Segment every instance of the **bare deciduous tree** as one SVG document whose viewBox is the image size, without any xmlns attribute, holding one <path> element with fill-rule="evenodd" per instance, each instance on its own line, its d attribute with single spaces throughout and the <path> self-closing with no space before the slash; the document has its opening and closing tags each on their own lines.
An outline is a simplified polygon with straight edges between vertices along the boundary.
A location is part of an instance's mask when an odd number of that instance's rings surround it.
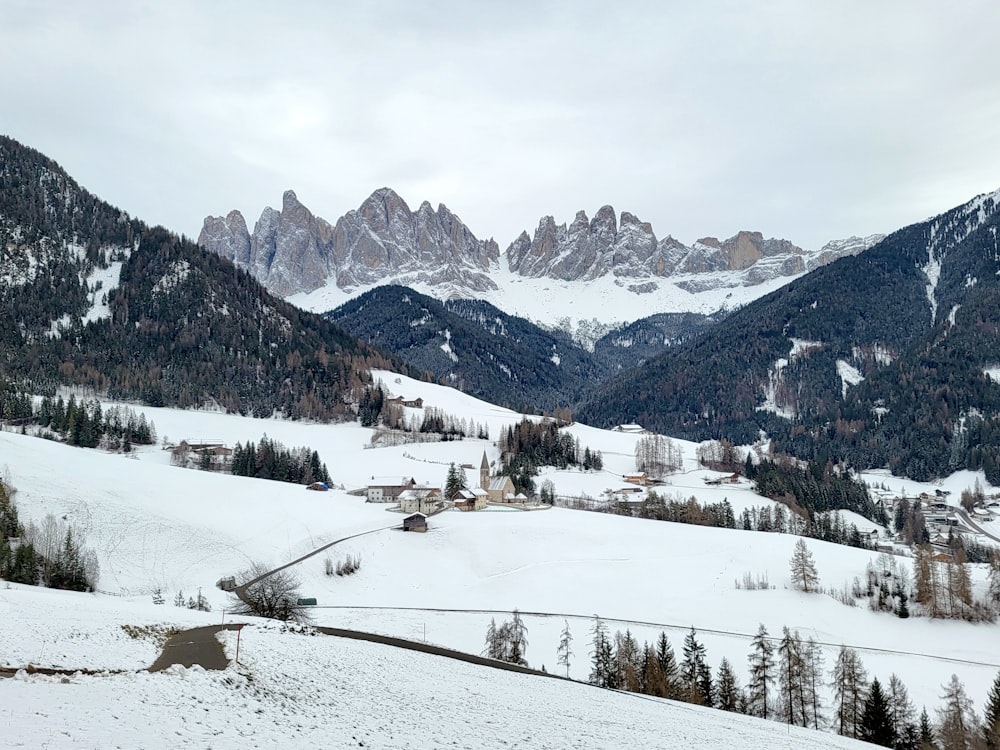
<svg viewBox="0 0 1000 750">
<path fill-rule="evenodd" d="M 682 466 L 682 455 L 680 450 L 670 439 L 660 435 L 652 435 L 642 438 L 636 443 L 635 454 L 636 470 L 647 473 L 650 477 L 661 478 L 668 474 L 679 470 Z"/>
<path fill-rule="evenodd" d="M 266 565 L 256 562 L 237 576 L 239 583 L 234 593 L 235 599 L 229 611 L 239 614 L 257 616 L 287 621 L 306 622 L 310 619 L 305 607 L 300 604 L 299 581 L 296 575 L 287 569 L 269 573 Z"/>
</svg>

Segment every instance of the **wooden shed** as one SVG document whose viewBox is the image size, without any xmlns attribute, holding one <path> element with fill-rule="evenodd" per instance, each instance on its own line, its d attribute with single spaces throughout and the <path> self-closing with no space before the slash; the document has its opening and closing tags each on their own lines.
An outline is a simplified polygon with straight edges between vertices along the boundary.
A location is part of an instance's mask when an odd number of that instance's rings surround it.
<svg viewBox="0 0 1000 750">
<path fill-rule="evenodd" d="M 405 518 L 403 522 L 403 531 L 410 531 L 427 532 L 427 517 L 421 513 L 416 513 Z"/>
</svg>

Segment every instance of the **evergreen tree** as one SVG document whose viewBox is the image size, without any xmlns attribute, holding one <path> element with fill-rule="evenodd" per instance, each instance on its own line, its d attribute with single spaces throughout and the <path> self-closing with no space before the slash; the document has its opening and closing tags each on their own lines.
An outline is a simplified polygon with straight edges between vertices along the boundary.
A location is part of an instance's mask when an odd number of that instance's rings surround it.
<svg viewBox="0 0 1000 750">
<path fill-rule="evenodd" d="M 704 705 L 711 705 L 711 683 L 705 684 L 705 675 L 708 671 L 705 647 L 697 639 L 695 630 L 692 626 L 690 631 L 685 637 L 683 649 L 683 659 L 680 666 L 680 677 L 682 693 L 682 699 L 688 702 Z"/>
<path fill-rule="evenodd" d="M 666 697 L 667 687 L 657 659 L 655 647 L 651 647 L 648 643 L 644 643 L 641 658 L 642 667 L 641 672 L 641 689 L 644 694 L 660 697 Z"/>
<path fill-rule="evenodd" d="M 992 685 L 984 708 L 983 727 L 983 737 L 987 750 L 1000 750 L 1000 674 L 999 672 Z"/>
<path fill-rule="evenodd" d="M 813 557 L 803 538 L 799 538 L 796 543 L 790 563 L 791 571 L 791 580 L 796 587 L 807 593 L 818 590 L 819 578 Z"/>
<path fill-rule="evenodd" d="M 937 750 L 935 734 L 931 725 L 926 708 L 923 708 L 920 716 L 918 746 L 919 750 Z"/>
<path fill-rule="evenodd" d="M 446 499 L 453 500 L 458 494 L 462 490 L 467 488 L 467 482 L 464 470 L 451 463 L 447 473 L 444 491 Z"/>
<path fill-rule="evenodd" d="M 716 707 L 722 710 L 733 712 L 738 712 L 741 702 L 741 693 L 735 673 L 728 659 L 723 657 L 719 666 L 716 682 L 716 696 L 717 700 Z"/>
<path fill-rule="evenodd" d="M 748 659 L 750 677 L 748 685 L 747 696 L 748 707 L 751 714 L 766 719 L 770 717 L 771 688 L 774 682 L 775 667 L 773 654 L 774 648 L 767 636 L 767 630 L 762 623 L 752 641 L 752 649 Z"/>
<path fill-rule="evenodd" d="M 680 673 L 674 651 L 665 632 L 661 631 L 656 641 L 655 652 L 657 667 L 662 677 L 664 689 L 663 697 L 674 699 L 680 699 L 682 695 Z"/>
<path fill-rule="evenodd" d="M 706 661 L 698 666 L 698 678 L 697 682 L 703 705 L 710 707 L 714 707 L 715 703 L 715 689 L 710 668 Z"/>
<path fill-rule="evenodd" d="M 889 704 L 882 690 L 880 683 L 876 677 L 871 684 L 865 703 L 860 725 L 860 739 L 873 744 L 892 748 L 896 740 L 896 734 L 893 728 Z"/>
<path fill-rule="evenodd" d="M 613 650 L 604 623 L 596 615 L 591 632 L 592 636 L 592 649 L 591 653 L 592 665 L 589 682 L 600 687 L 618 688 L 613 660 Z"/>
</svg>

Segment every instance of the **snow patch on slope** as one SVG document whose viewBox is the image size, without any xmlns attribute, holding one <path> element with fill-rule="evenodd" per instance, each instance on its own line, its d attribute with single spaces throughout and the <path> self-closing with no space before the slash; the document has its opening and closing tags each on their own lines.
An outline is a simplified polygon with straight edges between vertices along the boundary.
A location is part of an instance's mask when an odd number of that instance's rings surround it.
<svg viewBox="0 0 1000 750">
<path fill-rule="evenodd" d="M 836 365 L 838 374 L 842 381 L 842 398 L 846 398 L 848 387 L 857 385 L 864 380 L 864 376 L 854 367 L 844 360 L 837 360 Z"/>
<path fill-rule="evenodd" d="M 932 254 L 927 262 L 921 269 L 928 281 L 925 291 L 931 307 L 931 324 L 935 323 L 937 311 L 936 291 L 940 276 L 942 263 L 940 258 Z"/>
<path fill-rule="evenodd" d="M 756 407 L 756 411 L 768 411 L 787 419 L 795 419 L 796 413 L 794 409 L 778 404 L 777 394 L 782 382 L 782 372 L 791 362 L 812 350 L 823 347 L 823 342 L 794 338 L 789 338 L 792 345 L 788 358 L 780 358 L 770 367 L 768 384 L 764 387 L 764 403 Z"/>
<path fill-rule="evenodd" d="M 121 261 L 111 263 L 106 269 L 96 268 L 86 280 L 90 291 L 91 308 L 83 315 L 82 323 L 95 322 L 110 317 L 110 309 L 107 300 L 108 294 L 119 284 L 122 266 L 125 264 Z"/>
<path fill-rule="evenodd" d="M 187 260 L 179 260 L 173 262 L 164 275 L 157 281 L 152 290 L 154 294 L 167 294 L 184 282 L 193 270 Z"/>
<path fill-rule="evenodd" d="M 446 340 L 440 347 L 454 363 L 458 363 L 459 359 L 456 353 L 452 349 L 450 345 L 451 336 L 449 328 L 444 331 L 444 336 Z"/>
</svg>

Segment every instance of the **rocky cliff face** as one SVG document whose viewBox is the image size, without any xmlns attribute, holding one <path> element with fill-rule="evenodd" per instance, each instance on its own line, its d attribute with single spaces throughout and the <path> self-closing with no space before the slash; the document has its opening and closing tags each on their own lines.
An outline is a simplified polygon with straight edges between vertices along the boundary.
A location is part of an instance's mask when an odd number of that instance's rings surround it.
<svg viewBox="0 0 1000 750">
<path fill-rule="evenodd" d="M 338 286 L 345 289 L 391 279 L 404 283 L 452 284 L 479 291 L 497 288 L 487 273 L 500 254 L 494 240 L 481 241 L 443 204 L 435 211 L 426 201 L 414 213 L 396 193 L 385 187 L 372 194 L 356 211 L 350 211 L 333 225 L 311 213 L 290 190 L 284 193 L 281 212 L 266 207 L 250 235 L 241 212 L 232 211 L 225 217 L 206 217 L 198 244 L 246 269 L 273 292 L 283 297 L 324 287 L 332 277 Z"/>
<path fill-rule="evenodd" d="M 858 253 L 882 239 L 882 234 L 864 238 L 854 237 L 829 243 L 818 252 L 810 253 L 783 239 L 767 239 L 759 232 L 743 231 L 723 241 L 708 236 L 687 247 L 670 235 L 658 241 L 649 224 L 624 211 L 618 224 L 613 207 L 604 206 L 591 221 L 581 210 L 570 225 L 556 225 L 552 216 L 542 217 L 532 238 L 525 231 L 509 246 L 506 255 L 511 272 L 527 277 L 549 277 L 569 281 L 594 279 L 609 274 L 624 278 L 681 277 L 675 283 L 692 291 L 701 291 L 722 286 L 754 285 L 785 276 L 795 276 L 844 256 Z M 715 272 L 733 272 L 725 279 Z"/>
<path fill-rule="evenodd" d="M 389 278 L 411 283 L 415 280 L 431 284 L 459 284 L 478 291 L 497 288 L 487 273 L 499 256 L 499 248 L 493 240 L 481 241 L 442 203 L 436 211 L 424 201 L 414 213 L 393 190 L 382 188 L 371 195 L 357 211 L 350 211 L 338 221 L 334 231 L 333 254 L 338 286 L 342 288 L 372 284 Z"/>
<path fill-rule="evenodd" d="M 473 297 L 498 289 L 493 272 L 499 270 L 500 249 L 493 240 L 479 240 L 464 223 L 443 204 L 435 210 L 425 201 L 413 212 L 393 190 L 383 187 L 332 225 L 311 213 L 290 190 L 284 194 L 281 211 L 266 208 L 250 234 L 243 216 L 236 210 L 224 217 L 207 217 L 198 243 L 249 271 L 273 292 L 282 296 L 313 291 L 332 282 L 346 291 L 381 283 L 418 284 L 441 290 L 441 296 Z M 524 231 L 506 248 L 506 266 L 512 274 L 526 278 L 550 278 L 565 281 L 588 281 L 611 275 L 637 294 L 657 290 L 655 279 L 668 279 L 691 292 L 723 287 L 750 286 L 799 274 L 872 246 L 881 236 L 834 241 L 812 254 L 783 239 L 767 239 L 759 232 L 743 232 L 723 241 L 707 236 L 688 247 L 671 236 L 657 239 L 650 224 L 625 211 L 618 215 L 611 206 L 603 206 L 592 219 L 580 210 L 570 224 L 556 224 L 552 216 L 544 216 L 531 236 Z"/>
<path fill-rule="evenodd" d="M 608 274 L 628 278 L 663 277 L 723 271 L 744 271 L 765 258 L 783 257 L 785 262 L 767 264 L 768 268 L 783 275 L 794 275 L 806 271 L 805 257 L 807 253 L 786 240 L 766 239 L 758 232 L 742 232 L 722 242 L 714 238 L 702 238 L 689 248 L 670 236 L 658 241 L 650 225 L 627 212 L 622 212 L 619 225 L 613 208 L 605 205 L 589 222 L 584 212 L 578 212 L 572 224 L 557 226 L 551 216 L 542 217 L 532 239 L 524 232 L 508 247 L 507 256 L 510 269 L 520 275 L 530 277 L 547 276 L 564 280 L 591 279 Z"/>
<path fill-rule="evenodd" d="M 585 212 L 579 211 L 571 225 L 556 225 L 552 216 L 543 217 L 531 239 L 524 231 L 508 248 L 507 257 L 510 270 L 522 276 L 535 278 L 545 276 L 569 281 L 593 279 L 611 273 L 617 276 L 634 277 L 656 275 L 655 268 L 664 269 L 670 264 L 670 260 L 659 247 L 651 225 L 626 212 L 622 212 L 620 224 L 612 207 L 604 205 L 590 221 Z"/>
</svg>

